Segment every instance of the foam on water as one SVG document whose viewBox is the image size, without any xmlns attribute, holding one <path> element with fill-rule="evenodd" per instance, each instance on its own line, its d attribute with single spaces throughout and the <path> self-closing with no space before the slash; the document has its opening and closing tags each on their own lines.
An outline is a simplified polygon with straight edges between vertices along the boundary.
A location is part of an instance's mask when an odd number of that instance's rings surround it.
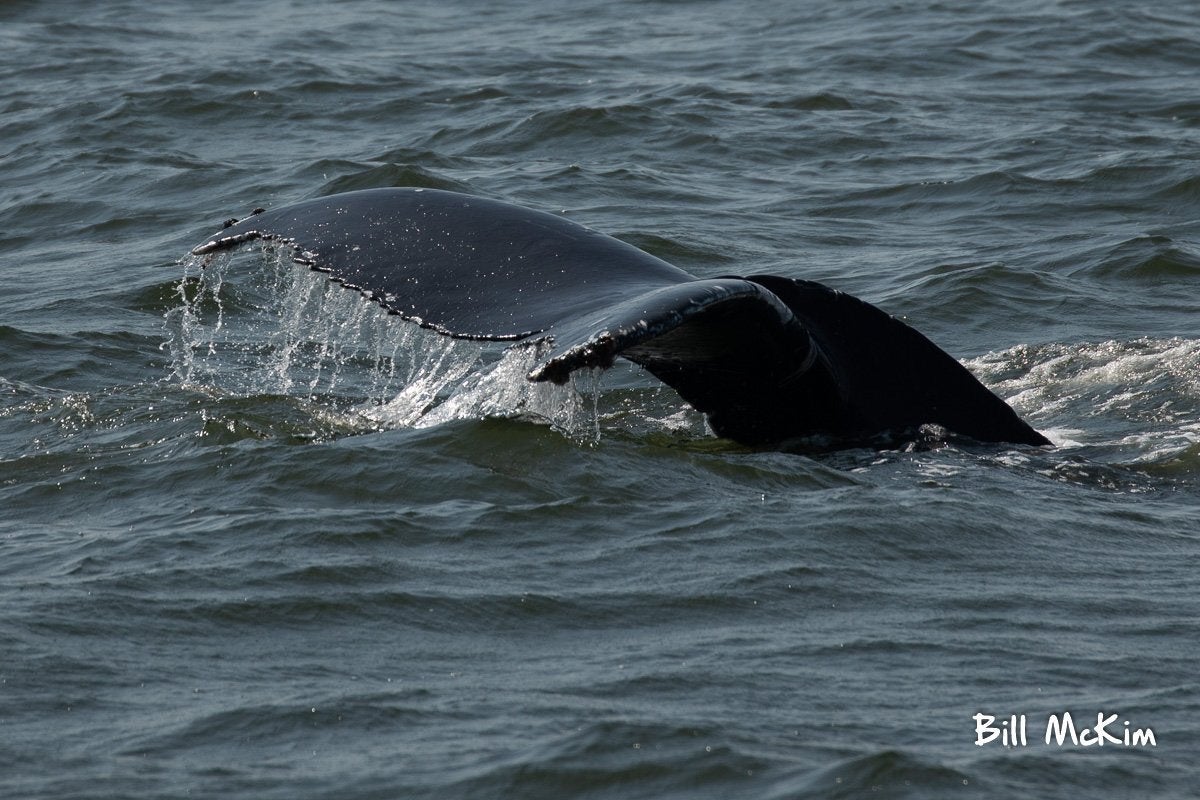
<svg viewBox="0 0 1200 800">
<path fill-rule="evenodd" d="M 985 355 L 966 363 L 968 367 L 1052 439 L 1058 447 L 1115 446 L 1126 463 L 1154 463 L 1186 453 L 1200 442 L 1200 340 L 1175 337 L 1163 339 L 1147 338 L 1124 341 L 1113 340 L 1091 343 L 1027 345 Z"/>
</svg>

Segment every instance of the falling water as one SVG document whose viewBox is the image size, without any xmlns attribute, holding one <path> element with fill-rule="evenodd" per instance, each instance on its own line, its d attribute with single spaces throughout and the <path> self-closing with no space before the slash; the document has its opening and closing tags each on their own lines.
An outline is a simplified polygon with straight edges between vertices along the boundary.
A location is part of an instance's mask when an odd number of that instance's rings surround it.
<svg viewBox="0 0 1200 800">
<path fill-rule="evenodd" d="M 600 370 L 574 377 L 566 386 L 529 382 L 525 376 L 544 352 L 544 344 L 508 347 L 447 337 L 403 321 L 317 272 L 295 266 L 287 250 L 265 246 L 259 253 L 224 254 L 208 260 L 193 257 L 183 260 L 184 274 L 178 286 L 180 304 L 166 313 L 167 350 L 170 354 L 174 378 L 184 385 L 238 396 L 281 395 L 298 397 L 372 427 L 429 427 L 455 420 L 489 417 L 516 417 L 544 422 L 570 438 L 594 441 L 599 435 Z"/>
</svg>

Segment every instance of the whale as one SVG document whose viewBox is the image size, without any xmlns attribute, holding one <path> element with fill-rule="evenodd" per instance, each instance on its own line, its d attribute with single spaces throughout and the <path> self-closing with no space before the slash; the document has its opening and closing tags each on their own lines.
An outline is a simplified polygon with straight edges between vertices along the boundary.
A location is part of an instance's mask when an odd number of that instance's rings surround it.
<svg viewBox="0 0 1200 800">
<path fill-rule="evenodd" d="M 978 442 L 1039 446 L 1051 444 L 960 363 L 911 326 L 859 298 L 811 280 L 763 274 L 698 277 L 632 245 L 561 216 L 489 198 L 426 188 L 375 188 L 318 197 L 231 219 L 191 251 L 205 258 L 258 240 L 288 249 L 294 262 L 322 273 L 402 319 L 449 337 L 536 346 L 537 359 L 526 379 L 565 383 L 575 370 L 611 367 L 619 357 L 633 362 L 670 387 L 705 416 L 714 434 L 747 446 L 768 447 L 808 441 L 850 446 L 893 444 L 930 431 Z"/>
</svg>

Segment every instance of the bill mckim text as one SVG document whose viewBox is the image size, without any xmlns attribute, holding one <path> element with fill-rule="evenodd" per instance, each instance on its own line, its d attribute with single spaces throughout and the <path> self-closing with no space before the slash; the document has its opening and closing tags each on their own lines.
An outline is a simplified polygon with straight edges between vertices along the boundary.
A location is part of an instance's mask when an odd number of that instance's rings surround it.
<svg viewBox="0 0 1200 800">
<path fill-rule="evenodd" d="M 1047 719 L 1042 740 L 1045 745 L 1063 746 L 1069 744 L 1080 747 L 1105 746 L 1132 747 L 1157 746 L 1155 733 L 1150 727 L 1134 728 L 1128 720 L 1121 720 L 1119 714 L 1097 713 L 1095 725 L 1078 725 L 1069 711 L 1060 715 L 1052 713 Z M 1015 747 L 1029 746 L 1027 714 L 1011 715 L 998 723 L 995 716 L 977 712 L 973 717 L 975 724 L 975 745 L 982 746 L 993 744 Z"/>
</svg>

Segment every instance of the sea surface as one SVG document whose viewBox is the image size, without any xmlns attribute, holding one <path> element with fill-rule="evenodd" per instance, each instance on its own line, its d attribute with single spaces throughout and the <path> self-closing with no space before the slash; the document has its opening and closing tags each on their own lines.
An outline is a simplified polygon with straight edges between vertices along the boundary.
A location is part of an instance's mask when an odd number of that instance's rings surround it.
<svg viewBox="0 0 1200 800">
<path fill-rule="evenodd" d="M 0 798 L 1062 798 L 1196 797 L 1200 787 L 1200 15 L 1195 4 L 993 0 L 973 3 L 755 0 L 522 2 L 8 2 L 0 15 Z M 717 438 L 675 394 L 629 364 L 550 390 L 523 381 L 525 351 L 443 339 L 392 317 L 277 252 L 252 247 L 204 267 L 188 252 L 233 216 L 340 191 L 392 185 L 451 189 L 563 214 L 703 276 L 764 273 L 816 280 L 871 301 L 929 335 L 1056 443 L 1049 449 L 922 439 L 890 450 L 755 450 Z M 1047 723 L 1068 713 L 1080 732 L 1107 718 L 1104 735 L 1045 742 Z M 1004 746 L 1014 716 L 1025 715 L 1028 743 Z"/>
</svg>

